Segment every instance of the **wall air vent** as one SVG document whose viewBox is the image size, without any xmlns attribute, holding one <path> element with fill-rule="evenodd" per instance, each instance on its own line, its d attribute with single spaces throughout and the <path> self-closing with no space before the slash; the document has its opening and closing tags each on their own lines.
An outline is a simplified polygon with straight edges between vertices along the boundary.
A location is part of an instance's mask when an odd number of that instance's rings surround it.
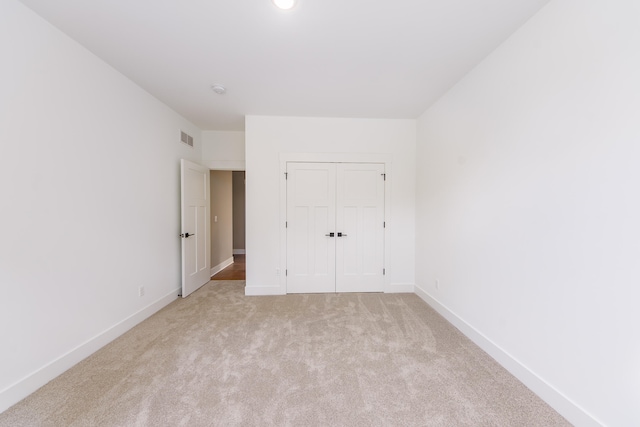
<svg viewBox="0 0 640 427">
<path fill-rule="evenodd" d="M 186 144 L 190 146 L 191 147 L 193 147 L 193 137 L 187 134 L 186 132 L 182 131 L 181 132 L 181 142 Z"/>
</svg>

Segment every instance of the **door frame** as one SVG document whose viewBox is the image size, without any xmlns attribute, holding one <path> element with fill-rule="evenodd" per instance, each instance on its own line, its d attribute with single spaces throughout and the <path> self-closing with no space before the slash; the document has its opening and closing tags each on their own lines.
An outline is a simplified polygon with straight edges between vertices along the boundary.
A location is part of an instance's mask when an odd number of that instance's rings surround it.
<svg viewBox="0 0 640 427">
<path fill-rule="evenodd" d="M 286 294 L 287 243 L 287 231 L 286 227 L 287 209 L 287 194 L 286 179 L 287 163 L 291 162 L 306 163 L 381 163 L 385 165 L 385 218 L 386 226 L 384 230 L 384 265 L 388 272 L 390 231 L 393 230 L 393 220 L 390 209 L 392 196 L 391 190 L 392 174 L 392 154 L 384 153 L 280 153 L 280 162 L 279 227 L 280 232 L 279 269 L 279 277 L 278 281 L 280 294 Z M 391 292 L 389 277 L 387 273 L 384 277 L 383 292 Z"/>
</svg>

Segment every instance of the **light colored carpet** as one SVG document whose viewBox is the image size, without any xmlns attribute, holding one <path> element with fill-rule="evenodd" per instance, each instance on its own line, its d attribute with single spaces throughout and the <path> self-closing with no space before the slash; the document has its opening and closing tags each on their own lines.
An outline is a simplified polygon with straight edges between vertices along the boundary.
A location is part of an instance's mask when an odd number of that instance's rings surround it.
<svg viewBox="0 0 640 427">
<path fill-rule="evenodd" d="M 0 415 L 0 426 L 457 426 L 569 426 L 565 420 L 413 294 L 341 294 L 244 297 L 244 281 L 211 282 L 186 299 L 175 302 Z"/>
</svg>

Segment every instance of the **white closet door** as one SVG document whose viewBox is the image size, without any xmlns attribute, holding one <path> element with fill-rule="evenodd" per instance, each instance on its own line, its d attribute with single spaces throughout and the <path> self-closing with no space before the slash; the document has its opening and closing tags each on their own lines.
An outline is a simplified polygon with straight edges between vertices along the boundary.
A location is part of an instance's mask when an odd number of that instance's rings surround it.
<svg viewBox="0 0 640 427">
<path fill-rule="evenodd" d="M 385 201 L 384 164 L 350 164 L 346 163 L 337 165 L 336 250 L 336 292 L 382 292 L 384 283 L 384 205 Z"/>
<path fill-rule="evenodd" d="M 320 293 L 335 292 L 335 238 L 328 235 L 335 232 L 336 165 L 327 163 L 288 163 L 287 168 L 287 279 L 287 293 Z"/>
<path fill-rule="evenodd" d="M 384 164 L 287 163 L 287 293 L 365 292 L 382 292 L 384 287 L 384 205 L 385 201 Z"/>
</svg>

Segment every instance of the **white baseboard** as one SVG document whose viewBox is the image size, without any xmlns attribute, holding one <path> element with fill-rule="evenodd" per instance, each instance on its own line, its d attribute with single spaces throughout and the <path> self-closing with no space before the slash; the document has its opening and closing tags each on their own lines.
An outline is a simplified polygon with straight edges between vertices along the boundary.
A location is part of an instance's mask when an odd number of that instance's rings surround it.
<svg viewBox="0 0 640 427">
<path fill-rule="evenodd" d="M 279 295 L 283 295 L 282 288 L 279 286 L 271 286 L 267 287 L 245 287 L 245 296 L 260 296 Z"/>
<path fill-rule="evenodd" d="M 0 391 L 0 413 L 17 403 L 47 383 L 129 330 L 177 299 L 180 290 L 177 289 L 154 302 L 108 329 L 83 343 L 24 378 Z"/>
<path fill-rule="evenodd" d="M 415 286 L 415 293 L 430 306 L 463 333 L 467 337 L 487 353 L 543 400 L 575 426 L 588 426 L 601 427 L 603 424 L 570 399 L 540 377 L 526 366 L 488 338 L 418 286 Z"/>
<path fill-rule="evenodd" d="M 211 268 L 211 273 L 210 275 L 212 276 L 223 270 L 223 269 L 232 264 L 233 264 L 234 260 L 233 257 L 231 257 L 219 264 Z"/>
<path fill-rule="evenodd" d="M 233 249 L 233 254 L 235 255 L 246 254 L 246 250 L 244 249 Z"/>
<path fill-rule="evenodd" d="M 391 283 L 388 288 L 385 292 L 386 293 L 414 293 L 415 291 L 415 284 L 411 283 Z"/>
</svg>

